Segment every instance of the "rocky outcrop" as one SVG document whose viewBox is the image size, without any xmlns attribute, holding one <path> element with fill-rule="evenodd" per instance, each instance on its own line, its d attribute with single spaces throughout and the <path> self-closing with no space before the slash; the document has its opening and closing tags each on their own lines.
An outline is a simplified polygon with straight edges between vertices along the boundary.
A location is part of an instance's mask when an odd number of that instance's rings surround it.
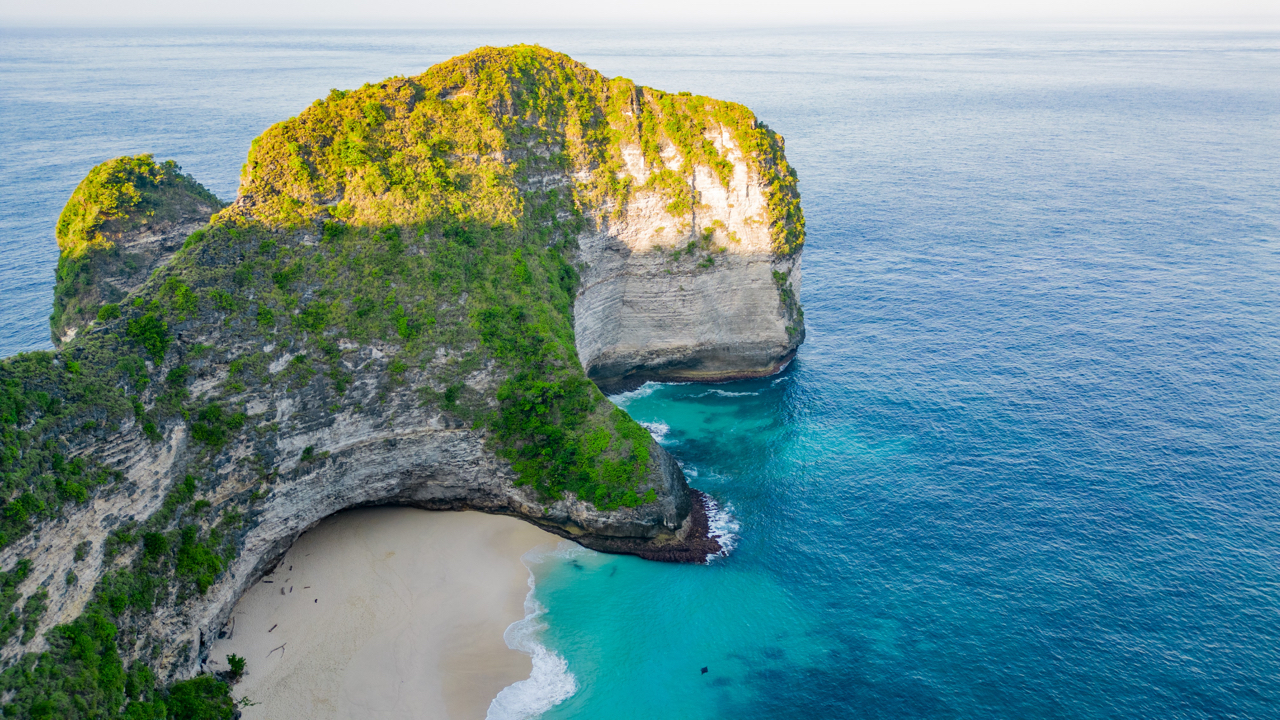
<svg viewBox="0 0 1280 720">
<path fill-rule="evenodd" d="M 353 382 L 339 402 L 318 387 L 288 388 L 287 378 L 294 355 L 273 347 L 270 373 L 285 385 L 271 385 L 238 397 L 262 431 L 246 433 L 218 453 L 197 496 L 216 518 L 219 509 L 247 506 L 236 558 L 207 593 L 157 610 L 127 632 L 134 646 L 121 649 L 129 656 L 144 656 L 157 646 L 156 668 L 182 678 L 198 670 L 205 648 L 226 621 L 238 597 L 272 569 L 298 536 L 329 515 L 353 507 L 394 504 L 434 510 L 473 510 L 515 516 L 593 549 L 676 562 L 703 562 L 721 547 L 709 533 L 701 497 L 691 493 L 676 461 L 654 444 L 657 457 L 648 483 L 658 490 L 658 502 L 606 511 L 572 497 L 548 503 L 531 488 L 517 486 L 511 464 L 495 456 L 486 432 L 445 411 L 423 407 L 417 392 L 434 368 L 418 369 L 392 385 L 388 374 L 393 348 L 375 344 L 361 348 L 344 358 Z M 174 426 L 158 444 L 143 440 L 135 423 L 126 423 L 114 434 L 75 446 L 73 455 L 93 453 L 126 473 L 124 484 L 0 552 L 0 566 L 10 567 L 20 557 L 33 561 L 31 576 L 21 589 L 28 596 L 43 586 L 51 591 L 39 635 L 78 616 L 107 572 L 131 566 L 139 551 L 104 560 L 103 547 L 113 532 L 148 519 L 186 474 L 197 468 L 201 449 L 186 426 Z M 228 364 L 212 361 L 188 363 L 196 377 L 193 391 L 210 390 L 227 381 Z M 490 392 L 503 379 L 491 367 L 470 377 L 471 388 Z M 231 338 L 215 331 L 190 338 L 200 344 L 224 343 Z M 39 639 L 25 646 L 5 646 L 4 657 L 45 647 Z M 86 541 L 90 549 L 87 559 L 75 561 L 75 548 Z M 60 581 L 69 570 L 79 574 L 74 586 Z M 230 346 L 231 356 L 264 349 Z M 442 366 L 457 358 L 447 354 L 438 359 Z"/>
<path fill-rule="evenodd" d="M 157 165 L 149 155 L 119 158 L 96 167 L 74 192 L 57 225 L 57 239 L 61 250 L 50 333 L 56 347 L 75 338 L 77 334 L 98 321 L 98 314 L 104 305 L 118 303 L 139 288 L 156 269 L 168 261 L 190 235 L 206 225 L 212 215 L 224 205 L 172 162 Z"/>
<path fill-rule="evenodd" d="M 478 50 L 422 74 L 333 94 L 254 141 L 237 202 L 179 243 L 213 205 L 184 201 L 163 205 L 125 187 L 163 187 L 177 166 L 123 157 L 134 176 L 99 172 L 93 204 L 83 204 L 62 251 L 68 264 L 140 254 L 158 266 L 135 288 L 141 270 L 98 269 L 93 286 L 130 294 L 86 331 L 70 333 L 60 353 L 0 365 L 0 388 L 22 388 L 0 412 L 7 443 L 0 461 L 33 489 L 26 505 L 50 516 L 26 535 L 1 540 L 0 567 L 31 561 L 20 595 L 49 591 L 39 635 L 94 608 L 121 629 L 116 641 L 126 660 L 141 659 L 167 679 L 192 676 L 241 594 L 269 571 L 301 533 L 340 509 L 382 504 L 506 513 L 597 550 L 677 562 L 702 562 L 722 549 L 709 531 L 705 496 L 689 488 L 677 462 L 583 377 L 608 390 L 647 380 L 712 381 L 769 374 L 786 365 L 805 335 L 798 298 L 803 225 L 794 178 L 778 138 L 741 106 L 684 94 L 676 96 L 608 78 L 544 48 Z M 86 307 L 116 297 L 84 286 L 62 295 Z M 48 646 L 40 638 L 0 649 L 3 659 Z M 101 465 L 103 482 L 85 489 L 82 478 Z M 146 211 L 170 207 L 162 223 Z M 112 235 L 112 218 L 131 225 Z"/>
<path fill-rule="evenodd" d="M 654 190 L 638 191 L 628 200 L 619 219 L 606 219 L 598 231 L 579 237 L 580 258 L 586 269 L 574 308 L 577 352 L 590 378 L 607 390 L 629 389 L 647 380 L 674 382 L 713 382 L 771 375 L 786 366 L 805 337 L 802 316 L 797 300 L 800 288 L 800 253 L 778 253 L 770 230 L 767 179 L 753 171 L 727 131 L 712 135 L 716 147 L 733 165 L 727 188 L 706 166 L 694 166 L 690 185 L 701 201 L 688 215 L 672 216 L 665 196 Z M 627 173 L 641 186 L 653 172 L 639 152 L 627 152 Z M 678 155 L 668 152 L 669 168 L 679 169 Z"/>
</svg>

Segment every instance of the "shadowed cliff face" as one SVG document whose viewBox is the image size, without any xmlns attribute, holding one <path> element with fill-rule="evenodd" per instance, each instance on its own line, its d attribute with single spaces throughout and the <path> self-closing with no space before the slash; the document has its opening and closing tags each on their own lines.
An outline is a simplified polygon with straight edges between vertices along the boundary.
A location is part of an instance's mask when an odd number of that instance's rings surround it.
<svg viewBox="0 0 1280 720">
<path fill-rule="evenodd" d="M 115 644 L 124 660 L 140 659 L 168 678 L 191 676 L 240 595 L 273 566 L 299 534 L 333 512 L 362 505 L 401 504 L 431 509 L 473 509 L 516 516 L 592 548 L 669 561 L 702 562 L 721 547 L 708 533 L 705 507 L 672 458 L 586 377 L 610 387 L 643 379 L 716 380 L 775 372 L 804 338 L 797 296 L 803 227 L 795 184 L 777 137 L 740 106 L 695 96 L 669 95 L 601 75 L 546 49 L 480 49 L 411 77 L 333 94 L 254 140 L 236 203 L 217 214 L 135 290 L 56 353 L 33 353 L 0 363 L 0 409 L 11 498 L 0 518 L 0 567 L 26 568 L 12 578 L 16 602 L 44 591 L 46 608 L 23 616 L 33 637 L 3 645 L 3 658 L 50 646 L 55 663 L 68 649 L 41 636 L 52 627 L 100 619 L 120 629 Z M 137 240 L 123 231 L 112 241 L 121 248 Z"/>
</svg>

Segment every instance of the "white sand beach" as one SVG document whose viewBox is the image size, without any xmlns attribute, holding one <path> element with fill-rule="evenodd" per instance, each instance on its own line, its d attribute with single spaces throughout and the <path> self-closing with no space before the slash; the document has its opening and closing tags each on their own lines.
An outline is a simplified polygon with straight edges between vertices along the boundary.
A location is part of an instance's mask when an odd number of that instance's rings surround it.
<svg viewBox="0 0 1280 720">
<path fill-rule="evenodd" d="M 467 720 L 485 718 L 490 702 L 504 687 L 530 676 L 531 658 L 506 646 L 502 636 L 508 625 L 523 618 L 529 573 L 519 558 L 539 545 L 554 546 L 560 539 L 517 519 L 473 513 L 430 512 L 406 508 L 372 508 L 339 513 L 301 536 L 277 568 L 242 597 L 233 612 L 233 632 L 214 644 L 209 661 L 213 669 L 226 669 L 225 656 L 232 653 L 247 659 L 247 675 L 233 687 L 234 696 L 257 703 L 244 708 L 244 720 L 353 720 L 431 719 Z"/>
</svg>

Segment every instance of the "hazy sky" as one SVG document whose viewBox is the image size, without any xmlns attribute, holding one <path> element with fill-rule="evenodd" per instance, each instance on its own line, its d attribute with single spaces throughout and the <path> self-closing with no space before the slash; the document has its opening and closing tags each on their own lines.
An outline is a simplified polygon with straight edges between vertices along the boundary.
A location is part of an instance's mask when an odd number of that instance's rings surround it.
<svg viewBox="0 0 1280 720">
<path fill-rule="evenodd" d="M 818 0 L 647 0 L 624 2 L 613 0 L 276 0 L 0 0 L 0 22 L 31 24 L 135 24 L 214 23 L 221 25 L 359 25 L 363 26 L 465 24 L 609 25 L 667 27 L 673 30 L 705 30 L 724 25 L 843 23 L 927 23 L 1003 21 L 1129 22 L 1222 25 L 1264 23 L 1272 27 L 1280 17 L 1280 0 L 973 0 L 881 0 L 874 2 L 825 2 Z"/>
</svg>

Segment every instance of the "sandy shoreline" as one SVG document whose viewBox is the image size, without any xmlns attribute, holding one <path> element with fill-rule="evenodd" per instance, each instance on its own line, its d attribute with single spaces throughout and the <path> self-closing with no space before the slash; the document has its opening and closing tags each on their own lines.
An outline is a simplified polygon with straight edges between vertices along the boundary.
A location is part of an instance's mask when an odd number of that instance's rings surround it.
<svg viewBox="0 0 1280 720">
<path fill-rule="evenodd" d="M 529 575 L 519 557 L 539 545 L 554 546 L 560 539 L 517 519 L 475 513 L 430 512 L 406 508 L 370 508 L 337 514 L 302 536 L 274 572 L 249 591 L 235 607 L 233 633 L 213 645 L 210 668 L 225 669 L 225 655 L 234 653 L 247 659 L 247 674 L 234 688 L 234 695 L 258 703 L 244 709 L 244 720 L 277 720 L 383 718 L 444 718 L 466 720 L 485 717 L 491 700 L 506 686 L 530 676 L 531 658 L 506 646 L 502 635 L 509 625 L 523 618 Z"/>
</svg>

